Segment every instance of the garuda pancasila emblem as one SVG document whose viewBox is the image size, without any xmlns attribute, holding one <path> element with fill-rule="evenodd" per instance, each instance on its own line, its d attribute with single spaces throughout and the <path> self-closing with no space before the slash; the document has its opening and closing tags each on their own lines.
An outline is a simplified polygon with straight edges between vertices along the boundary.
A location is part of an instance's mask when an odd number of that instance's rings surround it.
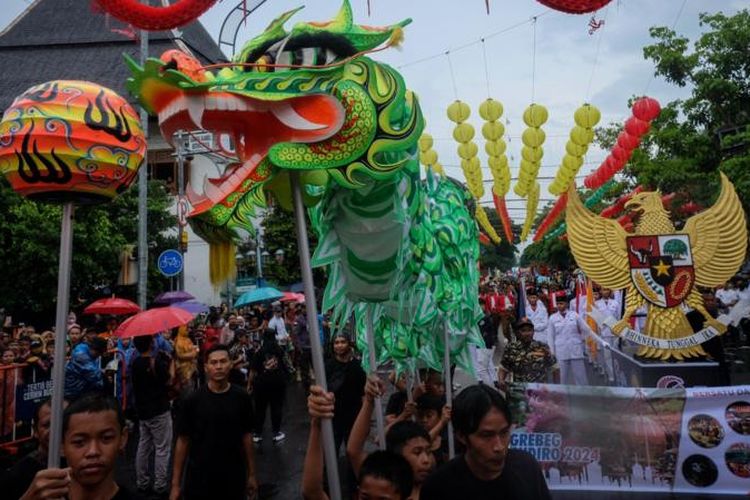
<svg viewBox="0 0 750 500">
<path fill-rule="evenodd" d="M 573 185 L 570 190 L 566 219 L 571 250 L 578 264 L 588 276 L 603 287 L 626 290 L 626 308 L 623 319 L 612 328 L 618 334 L 627 327 L 630 317 L 645 304 L 648 309 L 645 334 L 656 339 L 678 339 L 692 335 L 693 330 L 681 305 L 685 304 L 703 315 L 706 324 L 723 334 L 727 326 L 711 317 L 696 286 L 715 287 L 724 283 L 734 275 L 745 259 L 747 244 L 747 232 L 744 212 L 734 188 L 725 175 L 721 174 L 721 193 L 712 207 L 688 219 L 682 231 L 677 231 L 662 203 L 660 192 L 643 192 L 635 195 L 625 206 L 641 213 L 633 234 L 628 232 L 616 221 L 601 217 L 585 209 Z M 648 346 L 641 347 L 637 355 L 650 358 L 680 359 L 707 355 L 701 345 L 675 349 L 665 349 Z"/>
</svg>

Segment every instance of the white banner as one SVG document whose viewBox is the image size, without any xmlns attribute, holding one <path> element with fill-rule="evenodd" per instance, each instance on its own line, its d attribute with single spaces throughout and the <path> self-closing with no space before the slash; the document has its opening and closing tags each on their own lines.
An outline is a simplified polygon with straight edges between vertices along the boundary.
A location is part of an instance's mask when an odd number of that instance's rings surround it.
<svg viewBox="0 0 750 500">
<path fill-rule="evenodd" d="M 652 337 L 645 333 L 640 333 L 627 326 L 619 335 L 619 336 L 637 344 L 662 349 L 678 349 L 697 346 L 720 334 L 714 327 L 710 326 L 703 329 L 689 336 L 676 339 L 661 339 Z M 597 309 L 593 309 L 589 314 L 596 322 L 600 327 L 605 326 L 609 327 L 614 332 L 613 326 L 619 321 L 611 316 L 605 316 L 602 312 Z M 723 315 L 716 319 L 723 324 L 728 325 L 732 322 L 730 312 L 730 316 Z"/>
</svg>

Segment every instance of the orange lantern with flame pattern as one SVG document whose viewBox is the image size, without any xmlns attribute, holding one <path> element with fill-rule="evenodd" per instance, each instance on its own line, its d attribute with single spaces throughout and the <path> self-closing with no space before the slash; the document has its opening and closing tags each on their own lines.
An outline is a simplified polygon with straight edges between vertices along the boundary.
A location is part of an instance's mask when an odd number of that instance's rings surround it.
<svg viewBox="0 0 750 500">
<path fill-rule="evenodd" d="M 146 141 L 137 113 L 128 102 L 112 90 L 90 82 L 57 80 L 34 86 L 16 98 L 4 114 L 0 127 L 0 173 L 4 174 L 14 190 L 22 196 L 39 201 L 87 204 L 109 201 L 128 188 L 134 179 L 145 155 Z"/>
</svg>

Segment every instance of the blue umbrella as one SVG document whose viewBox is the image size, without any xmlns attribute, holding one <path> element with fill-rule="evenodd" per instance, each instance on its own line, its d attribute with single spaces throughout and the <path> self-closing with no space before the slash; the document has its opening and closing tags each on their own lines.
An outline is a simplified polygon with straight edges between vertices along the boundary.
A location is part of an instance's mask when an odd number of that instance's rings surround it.
<svg viewBox="0 0 750 500">
<path fill-rule="evenodd" d="M 195 315 L 209 312 L 210 308 L 206 305 L 200 302 L 193 300 L 181 302 L 171 304 L 175 307 L 177 307 L 187 311 Z"/>
<path fill-rule="evenodd" d="M 262 287 L 243 293 L 235 302 L 235 307 L 240 307 L 255 303 L 272 301 L 280 299 L 284 296 L 282 292 L 272 287 Z"/>
</svg>

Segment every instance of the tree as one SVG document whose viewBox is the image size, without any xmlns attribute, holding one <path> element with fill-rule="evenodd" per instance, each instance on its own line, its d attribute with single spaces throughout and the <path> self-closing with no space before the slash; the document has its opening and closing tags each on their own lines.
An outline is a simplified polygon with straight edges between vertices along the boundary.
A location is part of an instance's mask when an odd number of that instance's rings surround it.
<svg viewBox="0 0 750 500">
<path fill-rule="evenodd" d="M 5 275 L 0 282 L 0 305 L 17 320 L 48 327 L 54 318 L 58 273 L 61 210 L 59 206 L 32 202 L 17 195 L 4 179 L 0 182 L 0 209 L 4 215 L 0 220 L 0 257 Z M 76 207 L 74 214 L 72 271 L 71 276 L 71 309 L 115 290 L 120 264 L 120 254 L 124 245 L 137 242 L 137 190 L 131 189 L 112 202 L 104 205 Z M 167 211 L 172 199 L 162 184 L 152 181 L 149 186 L 149 243 L 151 241 L 149 275 L 149 295 L 163 291 L 167 282 L 158 272 L 154 264 L 157 255 L 164 249 L 174 247 L 176 238 L 165 235 L 166 230 L 176 225 L 176 219 Z M 118 295 L 135 298 L 135 286 L 118 288 Z"/>
<path fill-rule="evenodd" d="M 493 269 L 497 268 L 501 271 L 505 271 L 515 266 L 517 261 L 516 255 L 517 251 L 515 244 L 507 241 L 504 237 L 503 227 L 499 217 L 494 209 L 490 207 L 485 208 L 490 223 L 501 237 L 502 241 L 497 245 L 492 244 L 488 245 L 480 245 L 480 265 L 486 269 Z M 519 235 L 521 231 L 520 226 L 512 223 L 512 230 L 515 237 Z"/>
<path fill-rule="evenodd" d="M 742 10 L 730 17 L 722 13 L 700 15 L 700 21 L 707 29 L 691 47 L 689 39 L 666 27 L 654 27 L 649 31 L 656 42 L 644 48 L 644 56 L 655 63 L 655 74 L 678 86 L 690 86 L 692 90 L 689 98 L 666 103 L 661 114 L 654 122 L 640 149 L 634 154 L 625 173 L 638 183 L 650 188 L 657 188 L 666 193 L 676 192 L 676 205 L 691 200 L 708 207 L 718 194 L 718 170 L 725 172 L 734 183 L 746 211 L 750 210 L 750 155 L 747 148 L 750 143 L 750 70 L 750 11 Z M 596 136 L 602 146 L 611 148 L 620 126 L 611 125 Z M 677 210 L 671 214 L 678 221 L 683 218 Z"/>
<path fill-rule="evenodd" d="M 267 211 L 262 223 L 265 248 L 273 257 L 268 264 L 264 264 L 264 274 L 266 278 L 271 280 L 282 286 L 290 285 L 301 281 L 301 275 L 295 218 L 293 213 L 285 210 L 277 204 L 273 206 Z M 318 239 L 316 234 L 311 229 L 309 217 L 306 217 L 309 246 L 311 253 L 315 251 Z M 324 270 L 314 269 L 314 280 L 317 285 L 323 283 Z M 282 262 L 278 262 L 275 255 L 278 250 L 284 251 Z"/>
</svg>

